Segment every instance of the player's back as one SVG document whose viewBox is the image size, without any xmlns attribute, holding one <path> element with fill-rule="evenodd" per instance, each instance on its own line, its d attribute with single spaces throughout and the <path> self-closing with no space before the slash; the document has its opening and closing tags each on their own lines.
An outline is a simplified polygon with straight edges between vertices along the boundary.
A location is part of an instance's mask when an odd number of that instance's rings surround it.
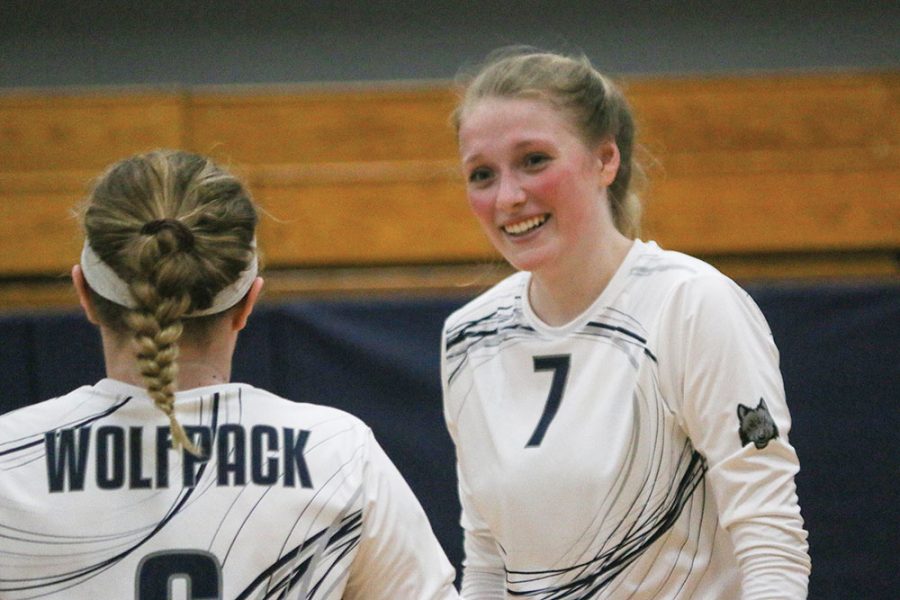
<svg viewBox="0 0 900 600">
<path fill-rule="evenodd" d="M 385 462 L 367 427 L 360 420 L 335 409 L 291 402 L 244 384 L 227 384 L 177 393 L 177 416 L 203 452 L 203 459 L 171 448 L 168 421 L 141 389 L 107 379 L 64 396 L 0 416 L 0 598 L 58 597 L 63 598 L 165 598 L 169 580 L 191 591 L 193 598 L 261 598 L 285 588 L 304 598 L 341 598 L 363 534 L 364 509 L 373 496 L 367 481 L 370 461 Z"/>
</svg>

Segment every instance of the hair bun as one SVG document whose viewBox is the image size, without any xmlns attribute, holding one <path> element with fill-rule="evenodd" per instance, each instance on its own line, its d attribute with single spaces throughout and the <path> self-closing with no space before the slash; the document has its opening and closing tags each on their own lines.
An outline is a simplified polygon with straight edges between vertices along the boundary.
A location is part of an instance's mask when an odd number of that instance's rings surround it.
<svg viewBox="0 0 900 600">
<path fill-rule="evenodd" d="M 167 218 L 165 219 L 157 219 L 146 223 L 141 227 L 140 232 L 143 235 L 155 235 L 165 229 L 171 231 L 178 243 L 179 250 L 185 251 L 193 248 L 195 239 L 193 234 L 189 228 L 180 221 L 176 219 Z"/>
</svg>

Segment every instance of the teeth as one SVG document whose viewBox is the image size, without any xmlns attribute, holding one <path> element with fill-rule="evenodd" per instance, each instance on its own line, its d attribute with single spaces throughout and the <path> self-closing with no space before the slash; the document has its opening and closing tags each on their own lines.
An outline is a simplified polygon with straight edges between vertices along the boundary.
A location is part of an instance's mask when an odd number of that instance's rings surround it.
<svg viewBox="0 0 900 600">
<path fill-rule="evenodd" d="M 543 224 L 547 219 L 547 215 L 541 215 L 513 224 L 504 226 L 503 230 L 507 233 L 514 235 L 520 235 L 537 227 Z"/>
</svg>

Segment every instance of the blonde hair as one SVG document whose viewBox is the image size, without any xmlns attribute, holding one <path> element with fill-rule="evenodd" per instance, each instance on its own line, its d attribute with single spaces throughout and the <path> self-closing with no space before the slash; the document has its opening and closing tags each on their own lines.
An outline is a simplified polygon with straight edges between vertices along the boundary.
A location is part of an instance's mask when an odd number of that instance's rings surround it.
<svg viewBox="0 0 900 600">
<path fill-rule="evenodd" d="M 640 231 L 641 203 L 639 196 L 632 190 L 632 180 L 635 176 L 643 178 L 643 173 L 634 156 L 635 125 L 631 110 L 621 90 L 608 78 L 596 70 L 585 56 L 573 57 L 521 47 L 508 47 L 493 52 L 474 74 L 463 74 L 458 78 L 462 88 L 461 99 L 451 117 L 451 122 L 458 132 L 467 111 L 480 100 L 487 98 L 530 98 L 543 100 L 568 113 L 574 126 L 587 145 L 592 146 L 611 136 L 618 146 L 621 163 L 615 179 L 608 190 L 614 223 L 619 231 L 629 237 L 637 237 Z"/>
<path fill-rule="evenodd" d="M 136 343 L 136 361 L 148 392 L 156 406 L 169 417 L 174 448 L 181 446 L 198 455 L 198 451 L 176 418 L 174 408 L 174 393 L 176 388 L 178 345 L 186 326 L 201 333 L 219 316 L 184 319 L 191 311 L 208 309 L 217 293 L 237 279 L 255 257 L 254 242 L 257 214 L 253 201 L 240 181 L 205 157 L 182 151 L 159 150 L 127 158 L 111 166 L 95 183 L 84 208 L 83 218 L 86 240 L 93 250 L 127 285 L 135 303 L 134 309 L 122 306 L 90 292 L 99 320 L 114 330 L 131 333 Z"/>
</svg>

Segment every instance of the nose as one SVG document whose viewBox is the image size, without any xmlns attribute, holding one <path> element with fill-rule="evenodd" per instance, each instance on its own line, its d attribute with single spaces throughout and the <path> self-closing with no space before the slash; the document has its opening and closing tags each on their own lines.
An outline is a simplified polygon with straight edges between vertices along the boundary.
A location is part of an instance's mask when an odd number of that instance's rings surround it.
<svg viewBox="0 0 900 600">
<path fill-rule="evenodd" d="M 518 208 L 526 202 L 526 193 L 515 176 L 507 173 L 501 176 L 498 187 L 496 200 L 497 208 L 507 211 L 512 211 Z"/>
</svg>

